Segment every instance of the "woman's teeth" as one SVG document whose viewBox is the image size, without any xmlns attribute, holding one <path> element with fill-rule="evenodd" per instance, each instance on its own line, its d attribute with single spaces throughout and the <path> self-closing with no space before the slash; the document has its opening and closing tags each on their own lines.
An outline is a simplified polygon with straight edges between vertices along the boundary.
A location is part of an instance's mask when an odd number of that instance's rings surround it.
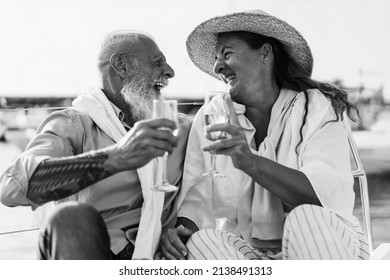
<svg viewBox="0 0 390 280">
<path fill-rule="evenodd" d="M 231 76 L 227 76 L 226 79 L 227 83 L 231 82 L 232 80 L 236 78 L 236 75 L 229 75 Z"/>
</svg>

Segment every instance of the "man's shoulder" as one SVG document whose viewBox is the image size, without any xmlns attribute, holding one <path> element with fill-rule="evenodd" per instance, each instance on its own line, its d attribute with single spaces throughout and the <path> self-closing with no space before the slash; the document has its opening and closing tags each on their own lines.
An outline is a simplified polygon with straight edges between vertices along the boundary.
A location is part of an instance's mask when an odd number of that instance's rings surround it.
<svg viewBox="0 0 390 280">
<path fill-rule="evenodd" d="M 77 110 L 76 109 L 72 107 L 68 107 L 68 108 L 58 111 L 52 113 L 47 117 L 54 120 L 57 119 L 63 118 L 67 118 L 72 121 L 91 122 L 93 122 L 91 118 L 86 114 Z"/>
<path fill-rule="evenodd" d="M 38 128 L 38 132 L 44 130 L 49 127 L 57 126 L 65 128 L 68 127 L 80 128 L 83 127 L 90 127 L 94 124 L 91 118 L 87 115 L 78 111 L 71 107 L 65 109 L 56 111 L 51 113 L 46 117 Z"/>
</svg>

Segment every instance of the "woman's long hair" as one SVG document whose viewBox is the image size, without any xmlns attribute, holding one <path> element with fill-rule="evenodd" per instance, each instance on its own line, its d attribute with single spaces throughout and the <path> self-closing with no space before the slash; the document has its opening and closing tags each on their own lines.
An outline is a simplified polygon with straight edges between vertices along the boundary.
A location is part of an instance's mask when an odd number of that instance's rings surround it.
<svg viewBox="0 0 390 280">
<path fill-rule="evenodd" d="M 343 119 L 343 115 L 344 111 L 351 120 L 356 121 L 359 116 L 359 111 L 355 105 L 348 101 L 347 94 L 343 89 L 341 89 L 334 85 L 313 80 L 307 74 L 302 72 L 290 58 L 280 42 L 273 38 L 254 33 L 242 31 L 227 32 L 233 34 L 245 42 L 253 49 L 258 49 L 265 43 L 269 43 L 272 47 L 274 54 L 274 75 L 279 86 L 300 92 L 304 92 L 305 100 L 305 108 L 303 120 L 300 130 L 301 141 L 296 148 L 299 146 L 303 139 L 302 131 L 305 124 L 308 112 L 309 96 L 308 89 L 317 89 L 325 95 L 330 100 L 336 116 L 336 118 L 330 122 L 336 122 Z M 357 119 L 354 115 L 353 112 L 356 112 Z"/>
</svg>

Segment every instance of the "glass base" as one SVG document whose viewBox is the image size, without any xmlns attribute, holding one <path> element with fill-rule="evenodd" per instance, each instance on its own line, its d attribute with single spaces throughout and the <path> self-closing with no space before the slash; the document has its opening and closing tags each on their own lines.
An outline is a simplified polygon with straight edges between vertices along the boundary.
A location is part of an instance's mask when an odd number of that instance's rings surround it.
<svg viewBox="0 0 390 280">
<path fill-rule="evenodd" d="M 221 172 L 214 170 L 216 171 L 209 171 L 200 175 L 203 177 L 209 177 L 222 178 L 226 176 L 222 173 L 219 173 Z"/>
<path fill-rule="evenodd" d="M 228 231 L 232 232 L 237 226 L 236 222 L 234 222 L 234 220 L 224 217 L 225 218 L 215 218 L 216 225 L 216 229 L 222 231 Z"/>
<path fill-rule="evenodd" d="M 173 192 L 178 190 L 178 187 L 170 184 L 168 183 L 164 183 L 160 185 L 158 185 L 153 187 L 152 190 L 156 191 L 167 192 Z"/>
</svg>

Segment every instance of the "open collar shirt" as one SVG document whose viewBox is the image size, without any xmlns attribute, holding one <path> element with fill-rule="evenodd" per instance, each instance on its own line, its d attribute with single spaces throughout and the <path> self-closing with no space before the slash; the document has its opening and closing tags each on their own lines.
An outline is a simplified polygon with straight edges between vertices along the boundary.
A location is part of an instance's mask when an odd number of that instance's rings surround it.
<svg viewBox="0 0 390 280">
<path fill-rule="evenodd" d="M 336 117 L 329 100 L 317 90 L 311 90 L 310 95 L 307 122 L 303 130 L 303 136 L 302 143 L 299 129 L 302 123 L 305 101 L 303 92 L 300 93 L 282 88 L 277 103 L 283 98 L 290 107 L 289 112 L 283 122 L 284 129 L 274 140 L 275 154 L 275 161 L 285 166 L 299 170 L 307 176 L 323 207 L 335 213 L 349 225 L 355 225 L 359 222 L 352 214 L 354 205 L 355 195 L 353 189 L 353 179 L 351 171 L 348 140 L 341 121 L 332 122 Z M 204 135 L 203 107 L 194 118 L 188 141 L 183 178 L 183 184 L 179 200 L 179 216 L 188 218 L 194 222 L 199 229 L 217 227 L 215 217 L 224 222 L 219 227 L 239 235 L 256 247 L 271 247 L 280 246 L 279 242 L 275 240 L 274 223 L 272 214 L 264 217 L 262 222 L 257 217 L 262 206 L 267 203 L 261 193 L 256 194 L 257 184 L 245 173 L 234 167 L 230 157 L 222 155 L 217 156 L 217 169 L 226 175 L 224 178 L 211 179 L 200 176 L 210 168 L 210 154 L 201 150 L 202 146 L 207 145 L 207 140 Z M 248 143 L 253 153 L 260 154 L 254 144 L 255 128 L 245 116 L 245 106 L 234 103 L 240 124 L 244 128 Z M 222 102 L 221 98 L 215 98 L 208 104 L 216 106 Z M 273 109 L 271 119 L 278 117 L 282 111 Z M 268 136 L 272 136 L 275 127 L 270 126 Z M 270 230 L 263 228 L 269 226 Z M 298 153 L 295 151 L 298 145 Z"/>
<path fill-rule="evenodd" d="M 34 209 L 39 207 L 26 198 L 29 180 L 40 163 L 45 159 L 78 155 L 87 152 L 101 149 L 116 143 L 109 137 L 86 115 L 71 108 L 51 113 L 38 128 L 36 136 L 31 140 L 26 149 L 5 171 L 0 178 L 1 202 L 8 206 L 30 206 Z M 140 184 L 136 170 L 129 170 L 112 175 L 75 194 L 56 202 L 69 201 L 76 201 L 90 204 L 100 212 L 106 224 L 111 240 L 111 249 L 116 255 L 130 242 L 134 242 L 140 219 L 143 200 Z M 179 145 L 168 159 L 168 178 L 171 184 L 179 184 L 181 177 L 185 150 L 189 127 L 189 120 L 181 114 L 180 119 L 180 137 Z M 165 195 L 164 207 L 162 218 L 163 231 L 167 228 L 173 226 L 176 216 L 175 192 Z M 131 127 L 123 121 L 124 115 L 121 110 L 111 103 L 118 117 L 128 131 Z"/>
</svg>

